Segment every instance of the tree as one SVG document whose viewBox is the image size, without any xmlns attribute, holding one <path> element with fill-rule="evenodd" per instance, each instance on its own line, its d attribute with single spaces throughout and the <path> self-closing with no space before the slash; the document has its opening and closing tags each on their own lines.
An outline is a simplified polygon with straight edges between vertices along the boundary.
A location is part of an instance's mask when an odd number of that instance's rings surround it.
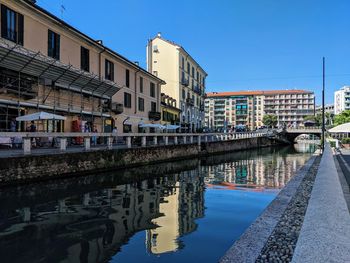
<svg viewBox="0 0 350 263">
<path fill-rule="evenodd" d="M 309 115 L 304 117 L 304 122 L 307 121 L 311 121 L 315 123 L 315 126 L 319 126 L 322 125 L 322 115 L 320 114 L 316 114 L 318 115 Z"/>
<path fill-rule="evenodd" d="M 350 122 L 350 110 L 346 110 L 339 114 L 335 116 L 335 117 L 334 121 L 335 125 L 339 125 Z"/>
<path fill-rule="evenodd" d="M 278 121 L 277 120 L 277 116 L 275 115 L 264 115 L 263 120 L 264 125 L 268 126 L 269 127 L 274 127 L 276 126 Z"/>
</svg>

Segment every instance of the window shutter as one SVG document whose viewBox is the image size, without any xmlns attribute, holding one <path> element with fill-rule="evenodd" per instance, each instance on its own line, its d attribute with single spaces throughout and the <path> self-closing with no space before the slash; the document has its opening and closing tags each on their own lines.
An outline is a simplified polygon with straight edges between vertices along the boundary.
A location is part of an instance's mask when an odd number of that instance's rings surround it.
<svg viewBox="0 0 350 263">
<path fill-rule="evenodd" d="M 55 37 L 56 43 L 56 51 L 55 49 L 56 53 L 55 56 L 57 60 L 60 60 L 60 36 L 59 34 L 55 34 L 56 38 Z"/>
<path fill-rule="evenodd" d="M 17 14 L 18 20 L 18 28 L 17 37 L 18 35 L 17 43 L 23 46 L 24 42 L 24 18 L 22 14 Z"/>
<path fill-rule="evenodd" d="M 3 38 L 7 38 L 7 7 L 3 5 L 1 5 L 1 35 Z"/>
<path fill-rule="evenodd" d="M 111 81 L 114 81 L 114 63 L 111 62 L 110 64 L 111 70 Z"/>
<path fill-rule="evenodd" d="M 48 55 L 49 57 L 53 57 L 54 56 L 53 51 L 52 45 L 53 39 L 52 40 L 53 34 L 53 32 L 49 30 L 48 31 Z"/>
</svg>

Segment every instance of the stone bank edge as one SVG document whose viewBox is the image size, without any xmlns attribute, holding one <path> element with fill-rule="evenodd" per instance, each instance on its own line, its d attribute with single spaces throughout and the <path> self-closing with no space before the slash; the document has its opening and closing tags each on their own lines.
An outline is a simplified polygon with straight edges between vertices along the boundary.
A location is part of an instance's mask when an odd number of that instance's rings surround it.
<svg viewBox="0 0 350 263">
<path fill-rule="evenodd" d="M 241 263 L 255 262 L 268 239 L 279 221 L 281 217 L 297 190 L 303 179 L 313 164 L 318 154 L 314 154 L 304 166 L 300 168 L 296 174 L 280 192 L 277 196 L 263 212 L 254 222 L 232 246 L 219 261 L 222 263 L 230 262 Z"/>
</svg>

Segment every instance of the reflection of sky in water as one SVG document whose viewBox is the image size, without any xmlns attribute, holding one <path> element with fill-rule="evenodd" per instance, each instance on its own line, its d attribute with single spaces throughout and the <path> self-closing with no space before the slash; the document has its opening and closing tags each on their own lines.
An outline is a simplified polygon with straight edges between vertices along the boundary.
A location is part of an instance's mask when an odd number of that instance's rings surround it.
<svg viewBox="0 0 350 263">
<path fill-rule="evenodd" d="M 152 255 L 145 247 L 145 232 L 141 232 L 137 234 L 131 239 L 127 245 L 123 246 L 121 252 L 112 258 L 111 262 L 175 262 L 216 262 L 253 221 L 259 216 L 264 209 L 273 199 L 277 193 L 276 191 L 261 192 L 261 193 L 242 191 L 223 191 L 212 189 L 208 189 L 205 194 L 205 217 L 196 220 L 197 230 L 189 234 L 179 238 L 181 243 L 184 244 L 184 248 L 172 253 L 167 253 L 159 255 Z"/>
<path fill-rule="evenodd" d="M 160 262 L 216 262 L 264 209 L 293 175 L 297 169 L 305 163 L 311 154 L 296 151 L 289 147 L 277 149 L 270 148 L 217 155 L 201 159 L 195 159 L 125 170 L 109 173 L 36 184 L 26 187 L 13 188 L 0 192 L 0 248 L 1 262 L 10 262 L 19 263 L 31 261 L 36 262 Z M 131 178 L 142 178 L 131 183 Z M 154 177 L 155 173 L 163 176 Z M 126 178 L 121 183 L 119 178 Z"/>
</svg>

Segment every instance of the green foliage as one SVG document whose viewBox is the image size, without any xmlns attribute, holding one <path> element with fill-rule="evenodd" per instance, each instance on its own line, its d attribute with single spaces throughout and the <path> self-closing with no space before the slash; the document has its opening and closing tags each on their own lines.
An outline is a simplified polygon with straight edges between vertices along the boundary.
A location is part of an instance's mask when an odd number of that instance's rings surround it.
<svg viewBox="0 0 350 263">
<path fill-rule="evenodd" d="M 344 111 L 340 114 L 336 115 L 334 121 L 335 125 L 339 125 L 350 122 L 350 110 L 345 110 L 347 111 Z"/>
<path fill-rule="evenodd" d="M 350 144 L 350 138 L 344 138 L 340 141 L 344 144 Z"/>
<path fill-rule="evenodd" d="M 268 126 L 269 127 L 274 127 L 276 126 L 278 122 L 277 120 L 277 116 L 275 115 L 264 115 L 263 120 L 264 125 Z"/>
</svg>

